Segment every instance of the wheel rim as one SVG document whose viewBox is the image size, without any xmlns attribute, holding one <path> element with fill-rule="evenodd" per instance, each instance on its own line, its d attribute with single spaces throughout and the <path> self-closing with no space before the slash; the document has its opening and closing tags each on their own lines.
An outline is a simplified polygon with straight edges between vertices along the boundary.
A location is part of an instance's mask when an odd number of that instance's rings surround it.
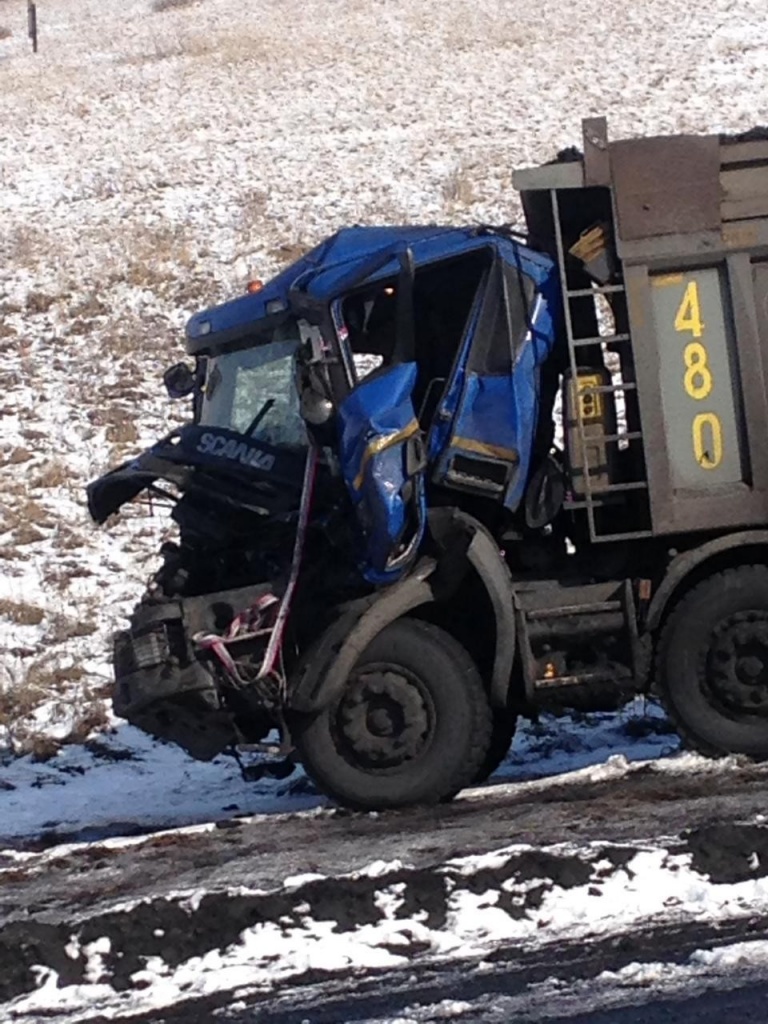
<svg viewBox="0 0 768 1024">
<path fill-rule="evenodd" d="M 710 648 L 706 677 L 708 690 L 714 701 L 732 717 L 768 718 L 768 612 L 741 612 L 726 620 L 715 630 Z"/>
<path fill-rule="evenodd" d="M 336 719 L 337 743 L 342 754 L 351 764 L 370 772 L 392 772 L 419 758 L 430 744 L 435 717 L 432 701 L 420 679 L 401 666 L 379 664 L 366 666 L 352 678 L 339 704 Z"/>
</svg>

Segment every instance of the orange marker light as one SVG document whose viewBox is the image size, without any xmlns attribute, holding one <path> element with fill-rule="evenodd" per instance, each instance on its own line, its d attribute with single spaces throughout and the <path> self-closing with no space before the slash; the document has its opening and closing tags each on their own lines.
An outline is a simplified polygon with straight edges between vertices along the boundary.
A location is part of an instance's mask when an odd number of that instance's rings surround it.
<svg viewBox="0 0 768 1024">
<path fill-rule="evenodd" d="M 251 294 L 257 293 L 263 289 L 264 285 L 263 281 L 256 279 L 248 282 L 247 287 L 247 292 Z"/>
</svg>

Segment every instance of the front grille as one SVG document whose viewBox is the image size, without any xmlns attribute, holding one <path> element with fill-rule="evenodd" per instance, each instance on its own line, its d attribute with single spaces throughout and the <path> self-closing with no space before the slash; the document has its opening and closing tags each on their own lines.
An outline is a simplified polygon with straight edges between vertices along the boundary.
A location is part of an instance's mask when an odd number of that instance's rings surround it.
<svg viewBox="0 0 768 1024">
<path fill-rule="evenodd" d="M 160 622 L 135 633 L 124 631 L 116 634 L 114 638 L 114 658 L 115 674 L 118 679 L 142 669 L 152 668 L 166 663 L 171 655 L 165 623 Z"/>
<path fill-rule="evenodd" d="M 140 635 L 133 635 L 133 653 L 137 668 L 149 668 L 162 664 L 168 659 L 170 652 L 165 623 L 159 623 Z"/>
</svg>

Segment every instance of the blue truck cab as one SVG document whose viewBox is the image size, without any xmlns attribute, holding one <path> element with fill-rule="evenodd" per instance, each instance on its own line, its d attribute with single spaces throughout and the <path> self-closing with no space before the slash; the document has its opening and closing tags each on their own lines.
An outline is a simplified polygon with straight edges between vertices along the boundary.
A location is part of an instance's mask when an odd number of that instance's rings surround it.
<svg viewBox="0 0 768 1024">
<path fill-rule="evenodd" d="M 199 421 L 207 427 L 244 430 L 250 440 L 295 447 L 305 443 L 301 404 L 327 401 L 326 445 L 336 457 L 360 526 L 360 566 L 371 583 L 393 582 L 413 563 L 423 536 L 429 490 L 439 488 L 490 497 L 511 513 L 519 509 L 535 457 L 541 398 L 541 368 L 554 348 L 559 285 L 553 262 L 508 235 L 487 229 L 354 227 L 340 231 L 256 292 L 197 314 L 187 325 L 188 351 L 208 361 Z M 223 442 L 210 441 L 210 454 L 231 452 Z M 265 410 L 255 428 L 248 421 Z"/>
<path fill-rule="evenodd" d="M 259 771 L 284 772 L 299 760 L 318 788 L 352 808 L 375 809 L 444 800 L 494 771 L 509 747 L 517 718 L 550 707 L 613 708 L 637 693 L 659 692 L 684 738 L 702 752 L 768 757 L 768 455 L 763 441 L 768 399 L 762 367 L 768 364 L 768 133 L 609 140 L 604 118 L 584 121 L 583 151 L 567 150 L 547 165 L 515 172 L 527 229 L 524 237 L 505 227 L 353 227 L 340 230 L 261 286 L 191 317 L 185 338 L 194 369 L 179 363 L 165 375 L 169 393 L 191 398 L 191 421 L 88 487 L 90 514 L 100 523 L 145 490 L 170 500 L 179 535 L 161 549 L 161 565 L 114 646 L 114 710 L 132 722 L 206 760 L 225 750 L 262 752 Z"/>
</svg>

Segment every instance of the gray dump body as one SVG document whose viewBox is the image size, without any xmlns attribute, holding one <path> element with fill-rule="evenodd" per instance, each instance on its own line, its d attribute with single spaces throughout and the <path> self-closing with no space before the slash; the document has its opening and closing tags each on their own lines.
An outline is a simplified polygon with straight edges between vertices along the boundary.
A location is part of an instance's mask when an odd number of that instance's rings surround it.
<svg viewBox="0 0 768 1024">
<path fill-rule="evenodd" d="M 732 140 L 713 136 L 680 136 L 608 141 L 604 118 L 584 121 L 584 156 L 514 173 L 534 243 L 556 255 L 561 266 L 568 361 L 581 398 L 571 404 L 571 463 L 578 469 L 586 459 L 587 469 L 575 483 L 572 505 L 586 507 L 592 541 L 618 540 L 761 525 L 768 521 L 768 402 L 764 369 L 768 364 L 768 132 L 756 131 Z M 605 222 L 606 246 L 614 260 L 613 275 L 599 264 L 606 252 L 598 251 L 591 275 L 570 256 L 597 213 Z M 582 353 L 596 344 L 596 332 L 610 376 L 597 381 L 582 370 Z M 585 307 L 594 307 L 596 293 L 606 315 L 590 318 Z M 614 514 L 622 491 L 628 515 Z M 602 417 L 591 417 L 595 402 L 607 407 Z"/>
</svg>

